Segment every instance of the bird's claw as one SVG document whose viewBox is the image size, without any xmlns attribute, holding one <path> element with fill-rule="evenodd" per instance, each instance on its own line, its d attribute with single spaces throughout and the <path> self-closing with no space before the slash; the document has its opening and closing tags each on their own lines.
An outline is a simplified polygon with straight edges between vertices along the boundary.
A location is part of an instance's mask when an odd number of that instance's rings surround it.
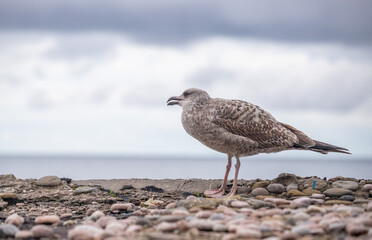
<svg viewBox="0 0 372 240">
<path fill-rule="evenodd" d="M 204 195 L 208 197 L 212 198 L 224 195 L 225 191 L 225 189 L 221 188 L 219 189 L 209 189 L 204 191 Z"/>
</svg>

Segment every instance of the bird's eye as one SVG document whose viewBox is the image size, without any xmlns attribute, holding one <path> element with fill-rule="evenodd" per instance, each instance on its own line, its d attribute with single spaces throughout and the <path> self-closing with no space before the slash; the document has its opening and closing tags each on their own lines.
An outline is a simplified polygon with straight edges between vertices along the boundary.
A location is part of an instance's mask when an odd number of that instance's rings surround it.
<svg viewBox="0 0 372 240">
<path fill-rule="evenodd" d="M 183 94 L 185 97 L 191 95 L 191 92 L 184 92 Z"/>
</svg>

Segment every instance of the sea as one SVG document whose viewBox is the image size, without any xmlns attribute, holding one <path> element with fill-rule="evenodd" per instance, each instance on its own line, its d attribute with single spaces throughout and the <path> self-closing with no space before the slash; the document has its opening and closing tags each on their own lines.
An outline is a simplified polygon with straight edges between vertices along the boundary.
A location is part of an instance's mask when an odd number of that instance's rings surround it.
<svg viewBox="0 0 372 240">
<path fill-rule="evenodd" d="M 215 157 L 198 157 L 192 156 L 188 157 L 176 156 L 110 156 L 84 155 L 74 156 L 68 155 L 48 156 L 44 155 L 40 156 L 13 156 L 0 156 L 0 174 L 13 174 L 18 178 L 26 179 L 29 178 L 38 178 L 48 175 L 55 175 L 61 177 L 71 178 L 75 180 L 98 179 L 118 179 L 137 178 L 160 179 L 187 179 L 191 178 L 212 179 L 219 179 L 223 178 L 227 161 L 225 156 Z M 324 157 L 316 158 L 278 158 L 271 156 L 260 155 L 245 158 L 241 158 L 241 165 L 239 173 L 239 179 L 273 179 L 281 173 L 292 173 L 301 177 L 316 176 L 322 178 L 330 178 L 338 176 L 349 177 L 360 179 L 372 179 L 372 158 L 328 158 Z M 232 166 L 229 178 L 233 178 L 234 166 Z"/>
</svg>

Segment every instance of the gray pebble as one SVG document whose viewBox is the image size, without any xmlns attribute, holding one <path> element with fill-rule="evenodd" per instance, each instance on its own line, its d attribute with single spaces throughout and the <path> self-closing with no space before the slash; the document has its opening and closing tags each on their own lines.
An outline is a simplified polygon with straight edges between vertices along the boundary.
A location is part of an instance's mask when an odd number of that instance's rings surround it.
<svg viewBox="0 0 372 240">
<path fill-rule="evenodd" d="M 343 188 L 351 190 L 357 190 L 359 186 L 357 185 L 359 184 L 353 181 L 347 181 L 339 180 L 341 181 L 336 181 L 332 183 L 332 188 Z"/>
<path fill-rule="evenodd" d="M 96 189 L 92 187 L 86 186 L 80 186 L 82 187 L 77 187 L 79 188 L 75 189 L 74 194 L 84 194 L 89 193 L 95 191 L 96 191 Z"/>
<path fill-rule="evenodd" d="M 268 196 L 269 194 L 269 192 L 264 188 L 258 187 L 260 188 L 256 188 L 250 193 L 254 196 L 262 195 L 264 196 Z"/>
<path fill-rule="evenodd" d="M 1 224 L 0 227 L 0 236 L 1 238 L 14 237 L 15 235 L 19 230 L 19 228 L 11 224 Z"/>
<path fill-rule="evenodd" d="M 50 187 L 57 186 L 61 184 L 61 181 L 59 177 L 55 176 L 46 176 L 41 178 L 36 181 L 36 184 L 40 186 L 45 186 Z"/>
<path fill-rule="evenodd" d="M 311 233 L 309 227 L 310 226 L 304 225 L 300 225 L 293 227 L 291 230 L 292 233 L 296 234 L 301 236 L 308 235 Z"/>
<path fill-rule="evenodd" d="M 283 184 L 277 183 L 271 183 L 273 184 L 269 184 L 267 187 L 267 190 L 272 193 L 281 193 L 285 191 L 285 188 Z"/>
<path fill-rule="evenodd" d="M 348 201 L 354 201 L 355 199 L 355 197 L 351 195 L 344 195 L 340 197 L 339 200 Z"/>
<path fill-rule="evenodd" d="M 291 183 L 286 187 L 286 191 L 289 191 L 293 189 L 298 190 L 298 188 L 297 184 Z"/>
<path fill-rule="evenodd" d="M 329 197 L 339 197 L 343 195 L 347 195 L 351 194 L 351 191 L 347 189 L 343 188 L 331 188 L 324 191 L 324 194 Z"/>
</svg>

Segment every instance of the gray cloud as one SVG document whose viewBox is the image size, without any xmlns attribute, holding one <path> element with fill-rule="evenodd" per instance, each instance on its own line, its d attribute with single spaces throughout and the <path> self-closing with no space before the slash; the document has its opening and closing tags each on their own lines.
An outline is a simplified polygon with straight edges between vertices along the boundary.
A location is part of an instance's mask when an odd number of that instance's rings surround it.
<svg viewBox="0 0 372 240">
<path fill-rule="evenodd" d="M 370 12 L 372 1 L 356 1 L 340 0 L 324 1 L 320 0 L 312 1 L 296 1 L 292 0 L 280 1 L 220 1 L 174 1 L 170 0 L 148 1 L 143 0 L 133 1 L 112 1 L 108 4 L 98 0 L 62 1 L 36 0 L 31 1 L 22 0 L 18 1 L 0 1 L 0 30 L 41 30 L 64 31 L 94 31 L 98 30 L 123 32 L 130 35 L 137 40 L 163 44 L 176 43 L 181 43 L 216 35 L 259 38 L 281 41 L 308 42 L 339 42 L 349 44 L 370 44 L 372 40 L 372 29 L 370 25 L 372 18 Z"/>
</svg>

